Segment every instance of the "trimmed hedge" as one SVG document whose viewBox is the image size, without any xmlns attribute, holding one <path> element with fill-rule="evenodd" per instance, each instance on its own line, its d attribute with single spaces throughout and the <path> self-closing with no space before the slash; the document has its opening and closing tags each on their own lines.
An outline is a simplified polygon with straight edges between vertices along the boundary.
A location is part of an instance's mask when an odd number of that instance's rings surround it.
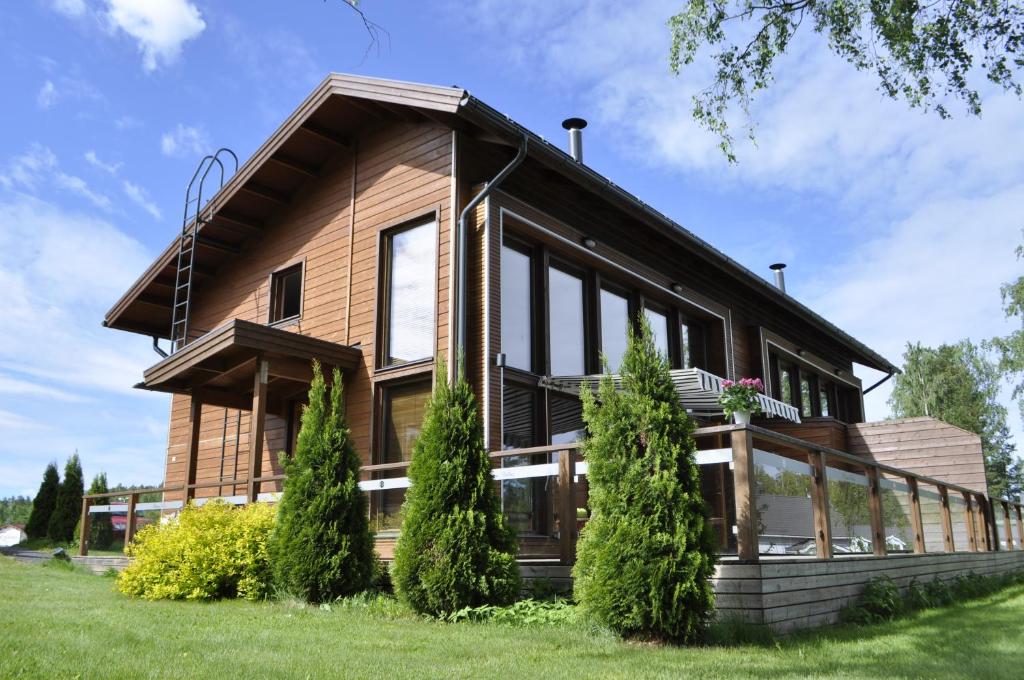
<svg viewBox="0 0 1024 680">
<path fill-rule="evenodd" d="M 178 517 L 164 523 L 147 526 L 140 530 L 126 551 L 133 560 L 117 579 L 118 589 L 126 595 L 149 600 L 166 599 L 200 600 L 235 597 L 256 600 L 268 596 L 270 580 L 270 564 L 267 546 L 275 515 L 275 509 L 267 504 L 259 503 L 237 508 L 220 500 L 213 500 L 201 506 L 189 504 Z"/>
</svg>

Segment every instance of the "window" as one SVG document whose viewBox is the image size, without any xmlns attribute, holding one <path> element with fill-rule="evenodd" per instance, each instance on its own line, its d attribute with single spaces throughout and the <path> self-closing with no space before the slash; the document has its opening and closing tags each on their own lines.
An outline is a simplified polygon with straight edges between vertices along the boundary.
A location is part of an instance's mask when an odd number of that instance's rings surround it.
<svg viewBox="0 0 1024 680">
<path fill-rule="evenodd" d="M 614 373 L 618 371 L 627 345 L 628 329 L 630 324 L 628 300 L 622 296 L 602 288 L 600 294 L 601 346 L 601 351 L 607 361 L 609 370 Z"/>
<path fill-rule="evenodd" d="M 382 318 L 383 322 L 382 365 L 391 366 L 431 358 L 434 350 L 436 291 L 436 269 L 435 260 L 436 222 L 431 222 L 389 233 L 384 240 L 383 289 L 385 293 Z"/>
<path fill-rule="evenodd" d="M 812 401 L 812 394 L 816 397 L 816 393 L 812 391 L 811 381 L 810 377 L 805 371 L 801 371 L 800 376 L 801 412 L 802 417 L 813 417 L 814 411 Z"/>
<path fill-rule="evenodd" d="M 645 306 L 644 313 L 651 328 L 654 345 L 658 352 L 667 359 L 669 356 L 669 339 L 667 315 Z"/>
<path fill-rule="evenodd" d="M 549 435 L 551 444 L 566 444 L 582 441 L 586 434 L 586 426 L 583 420 L 582 411 L 582 403 L 578 398 L 552 393 L 549 398 Z"/>
<path fill-rule="evenodd" d="M 303 264 L 298 264 L 273 273 L 271 279 L 271 298 L 269 323 L 274 323 L 293 318 L 299 317 L 301 313 Z"/>
<path fill-rule="evenodd" d="M 533 370 L 533 348 L 532 344 L 533 330 L 532 318 L 533 314 L 532 295 L 532 264 L 530 256 L 503 244 L 501 251 L 501 348 L 506 357 L 506 365 L 529 371 Z"/>
<path fill-rule="evenodd" d="M 381 391 L 381 417 L 380 446 L 377 463 L 393 463 L 411 460 L 413 446 L 420 433 L 427 403 L 431 392 L 431 380 L 426 379 L 383 387 Z M 390 489 L 371 494 L 372 519 L 376 530 L 391 530 L 400 528 L 400 513 L 405 494 L 405 489 Z M 407 470 L 399 469 L 377 473 L 376 477 L 401 477 L 407 475 Z"/>
<path fill-rule="evenodd" d="M 834 409 L 832 406 L 832 399 L 830 386 L 823 383 L 819 388 L 820 414 L 824 417 L 828 417 L 834 413 Z"/>
<path fill-rule="evenodd" d="M 548 282 L 549 300 L 548 321 L 550 349 L 550 375 L 583 375 L 585 370 L 584 303 L 584 289 L 583 280 L 579 277 L 552 266 L 548 272 Z"/>
<path fill-rule="evenodd" d="M 796 402 L 793 386 L 793 380 L 795 376 L 795 368 L 790 364 L 779 361 L 779 376 L 780 398 L 784 403 L 795 406 Z"/>
<path fill-rule="evenodd" d="M 691 345 L 691 339 L 690 328 L 684 320 L 680 327 L 681 368 L 694 368 L 693 357 L 693 349 Z"/>
</svg>

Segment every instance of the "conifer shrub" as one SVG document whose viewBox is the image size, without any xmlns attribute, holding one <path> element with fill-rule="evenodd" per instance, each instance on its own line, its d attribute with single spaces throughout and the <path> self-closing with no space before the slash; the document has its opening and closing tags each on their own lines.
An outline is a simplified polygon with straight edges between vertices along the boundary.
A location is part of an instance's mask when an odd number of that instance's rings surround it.
<svg viewBox="0 0 1024 680">
<path fill-rule="evenodd" d="M 452 385 L 439 378 L 427 407 L 422 431 L 414 446 L 409 473 L 411 483 L 402 510 L 402 525 L 395 551 L 393 578 L 398 596 L 416 611 L 434 616 L 446 616 L 468 607 L 509 604 L 515 599 L 520 587 L 515 534 L 502 513 L 491 473 L 491 463 L 484 444 L 482 428 L 475 396 L 463 376 Z M 447 371 L 443 362 L 438 362 L 437 375 L 444 376 Z"/>
<path fill-rule="evenodd" d="M 29 538 L 37 539 L 45 537 L 56 502 L 60 484 L 59 475 L 56 462 L 51 462 L 46 468 L 38 491 L 33 501 L 32 508 L 25 530 Z"/>
<path fill-rule="evenodd" d="M 176 518 L 167 522 L 143 527 L 125 551 L 133 560 L 117 578 L 117 588 L 126 595 L 149 600 L 168 599 L 202 600 L 238 597 L 253 600 L 265 598 L 270 590 L 269 536 L 274 523 L 275 508 L 261 502 L 237 508 L 221 500 L 211 500 L 200 507 L 190 503 Z"/>
<path fill-rule="evenodd" d="M 110 513 L 95 513 L 90 515 L 89 547 L 102 550 L 109 549 L 113 543 L 113 526 Z M 94 477 L 88 491 L 89 494 L 100 494 L 108 492 L 108 485 L 105 473 L 101 472 Z M 109 499 L 100 502 L 107 505 Z"/>
<path fill-rule="evenodd" d="M 677 399 L 666 359 L 655 350 L 648 323 L 641 316 L 641 333 L 631 332 L 621 367 L 622 391 L 618 390 L 609 374 L 601 380 L 597 397 L 587 388 L 581 390 L 584 420 L 589 434 L 581 449 L 587 462 L 591 516 L 580 537 L 574 571 L 574 595 L 582 607 L 599 622 L 626 637 L 681 642 L 695 642 L 708 626 L 715 601 L 709 581 L 714 569 L 715 548 L 694 456 L 693 425 Z"/>
<path fill-rule="evenodd" d="M 67 461 L 64 472 L 64 477 L 59 486 L 55 506 L 47 527 L 47 535 L 49 539 L 59 542 L 70 542 L 76 538 L 75 529 L 78 524 L 81 514 L 82 497 L 84 493 L 83 475 L 78 454 L 74 453 Z"/>
<path fill-rule="evenodd" d="M 313 363 L 314 376 L 309 393 L 309 405 L 304 409 L 294 458 L 281 453 L 281 462 L 286 474 L 283 494 L 278 506 L 278 520 L 271 538 L 270 550 L 275 587 L 281 592 L 314 603 L 326 602 L 366 590 L 372 586 L 377 573 L 377 564 L 369 522 L 366 496 L 358 486 L 361 462 L 354 449 L 343 409 L 341 372 L 335 369 L 328 404 L 325 383 L 319 364 Z"/>
</svg>

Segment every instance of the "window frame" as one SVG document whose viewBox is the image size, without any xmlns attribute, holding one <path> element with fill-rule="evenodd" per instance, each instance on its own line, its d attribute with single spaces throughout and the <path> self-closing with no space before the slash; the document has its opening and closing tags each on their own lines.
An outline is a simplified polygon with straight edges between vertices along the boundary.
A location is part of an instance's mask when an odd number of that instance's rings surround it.
<svg viewBox="0 0 1024 680">
<path fill-rule="evenodd" d="M 515 371 L 520 373 L 537 374 L 537 367 L 543 364 L 541 357 L 546 351 L 546 345 L 542 343 L 540 334 L 545 331 L 546 317 L 546 304 L 538 293 L 546 283 L 546 269 L 542 270 L 538 248 L 513 236 L 505 235 L 499 246 L 499 263 L 501 259 L 501 249 L 506 247 L 528 257 L 530 262 L 530 315 L 531 327 L 529 331 L 530 349 L 530 367 L 524 368 L 506 364 L 506 370 Z M 503 291 L 500 285 L 500 273 L 498 278 L 499 286 L 498 300 L 500 305 Z M 502 353 L 506 352 L 499 332 L 499 341 Z M 499 322 L 501 321 L 499 307 Z"/>
<path fill-rule="evenodd" d="M 583 374 L 594 374 L 594 350 L 592 297 L 593 293 L 593 277 L 589 276 L 587 269 L 557 256 L 544 249 L 543 266 L 543 289 L 546 293 L 543 308 L 544 317 L 542 330 L 544 337 L 543 375 L 554 375 L 551 368 L 551 355 L 550 350 L 552 336 L 550 318 L 550 288 L 549 273 L 552 268 L 566 275 L 579 279 L 581 286 L 582 336 L 583 346 Z"/>
<path fill-rule="evenodd" d="M 304 311 L 305 295 L 305 259 L 289 263 L 272 271 L 268 278 L 269 297 L 267 317 L 267 326 L 273 326 L 289 325 L 301 319 Z M 279 302 L 279 297 L 283 298 L 282 280 L 291 275 L 297 272 L 299 277 L 299 289 L 298 312 L 292 315 L 274 318 L 275 310 L 279 305 L 283 307 L 283 299 Z"/>
<path fill-rule="evenodd" d="M 432 370 L 415 372 L 409 375 L 378 382 L 374 384 L 374 394 L 373 405 L 374 419 L 373 434 L 372 438 L 374 443 L 372 459 L 374 464 L 385 464 L 385 449 L 387 440 L 386 427 L 389 406 L 388 392 L 397 388 L 409 387 L 418 383 L 425 383 L 428 400 L 434 388 L 434 374 Z"/>
<path fill-rule="evenodd" d="M 392 371 L 433 362 L 437 353 L 437 342 L 438 298 L 439 294 L 438 277 L 439 256 L 438 247 L 440 224 L 437 209 L 409 218 L 403 218 L 396 222 L 383 225 L 378 229 L 377 285 L 376 306 L 375 366 L 376 372 Z M 433 289 L 431 351 L 428 356 L 397 363 L 388 363 L 389 345 L 391 337 L 390 319 L 391 303 L 391 283 L 392 243 L 395 235 L 433 224 Z"/>
</svg>

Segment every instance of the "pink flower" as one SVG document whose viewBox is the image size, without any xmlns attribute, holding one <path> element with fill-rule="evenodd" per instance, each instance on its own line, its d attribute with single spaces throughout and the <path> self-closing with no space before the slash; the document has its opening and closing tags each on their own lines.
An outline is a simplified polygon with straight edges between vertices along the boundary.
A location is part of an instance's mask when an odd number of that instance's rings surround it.
<svg viewBox="0 0 1024 680">
<path fill-rule="evenodd" d="M 723 388 L 727 388 L 732 387 L 735 383 L 731 380 L 727 379 L 723 379 L 721 383 Z"/>
</svg>

